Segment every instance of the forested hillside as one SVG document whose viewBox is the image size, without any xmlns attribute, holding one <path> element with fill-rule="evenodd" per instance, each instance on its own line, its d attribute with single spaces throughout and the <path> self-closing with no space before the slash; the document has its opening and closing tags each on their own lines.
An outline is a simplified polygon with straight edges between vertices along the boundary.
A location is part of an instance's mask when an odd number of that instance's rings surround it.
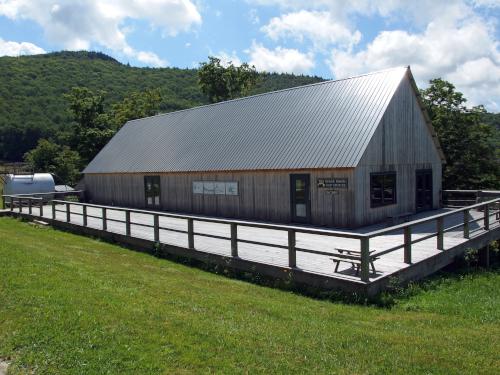
<svg viewBox="0 0 500 375">
<path fill-rule="evenodd" d="M 15 161 L 22 160 L 24 153 L 34 148 L 40 138 L 50 138 L 71 121 L 71 115 L 68 109 L 68 103 L 64 96 L 73 86 L 87 87 L 94 91 L 103 90 L 107 92 L 105 105 L 110 105 L 122 99 L 133 92 L 159 88 L 162 94 L 161 112 L 177 110 L 207 103 L 207 99 L 201 92 L 197 85 L 197 69 L 161 68 L 136 68 L 125 65 L 102 53 L 81 51 L 83 52 L 60 52 L 33 56 L 11 57 L 0 57 L 0 160 Z M 296 76 L 287 74 L 260 74 L 260 79 L 251 94 L 281 89 L 321 81 L 319 77 Z"/>
</svg>

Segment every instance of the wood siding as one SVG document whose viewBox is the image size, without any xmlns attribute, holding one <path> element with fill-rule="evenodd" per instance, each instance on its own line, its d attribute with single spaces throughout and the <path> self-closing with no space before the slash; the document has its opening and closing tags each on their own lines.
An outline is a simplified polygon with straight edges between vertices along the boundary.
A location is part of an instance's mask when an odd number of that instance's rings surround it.
<svg viewBox="0 0 500 375">
<path fill-rule="evenodd" d="M 309 173 L 311 181 L 311 225 L 348 227 L 354 225 L 354 218 L 352 214 L 354 209 L 354 169 L 339 169 L 337 170 L 320 170 L 214 173 L 178 173 L 150 174 L 161 176 L 161 210 L 184 213 L 193 213 L 212 216 L 253 219 L 283 223 L 291 223 L 290 175 L 297 173 Z M 85 189 L 89 200 L 95 203 L 141 208 L 145 207 L 144 186 L 144 174 L 85 174 Z M 193 194 L 191 184 L 195 181 L 238 181 L 238 196 Z M 317 188 L 317 178 L 348 178 L 348 189 L 339 189 L 337 194 L 331 194 L 324 188 Z"/>
<path fill-rule="evenodd" d="M 362 158 L 355 172 L 356 191 L 355 216 L 356 225 L 363 225 L 380 221 L 393 214 L 411 212 L 415 212 L 416 206 L 416 169 L 432 169 L 433 177 L 433 208 L 439 208 L 440 199 L 442 168 L 442 162 L 437 149 L 427 125 L 413 88 L 407 75 L 403 80 L 391 101 Z M 396 170 L 397 176 L 397 204 L 374 208 L 370 208 L 370 173 Z"/>
</svg>

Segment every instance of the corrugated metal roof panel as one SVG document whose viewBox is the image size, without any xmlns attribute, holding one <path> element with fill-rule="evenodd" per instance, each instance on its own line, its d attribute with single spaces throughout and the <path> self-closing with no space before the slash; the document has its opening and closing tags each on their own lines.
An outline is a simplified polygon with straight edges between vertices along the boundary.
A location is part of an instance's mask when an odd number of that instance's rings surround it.
<svg viewBox="0 0 500 375">
<path fill-rule="evenodd" d="M 84 173 L 173 172 L 244 170 L 329 168 L 355 167 L 359 161 L 398 86 L 409 68 L 397 68 L 336 81 L 330 81 L 273 92 L 127 122 L 121 129 L 85 169 Z"/>
</svg>

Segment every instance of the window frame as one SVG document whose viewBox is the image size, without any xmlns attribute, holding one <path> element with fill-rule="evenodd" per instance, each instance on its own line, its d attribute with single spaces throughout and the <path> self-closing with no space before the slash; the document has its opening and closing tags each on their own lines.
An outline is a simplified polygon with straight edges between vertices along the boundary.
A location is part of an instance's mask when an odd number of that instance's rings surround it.
<svg viewBox="0 0 500 375">
<path fill-rule="evenodd" d="M 376 172 L 370 173 L 370 207 L 373 208 L 383 207 L 397 204 L 397 175 L 396 171 L 387 171 L 385 172 Z M 386 180 L 384 177 L 381 189 L 381 202 L 376 204 L 373 200 L 373 193 L 374 184 L 373 178 L 382 176 L 393 176 L 394 185 L 392 185 L 393 189 L 393 197 L 391 202 L 385 202 L 384 196 L 384 192 L 387 186 L 389 186 L 385 184 Z"/>
</svg>

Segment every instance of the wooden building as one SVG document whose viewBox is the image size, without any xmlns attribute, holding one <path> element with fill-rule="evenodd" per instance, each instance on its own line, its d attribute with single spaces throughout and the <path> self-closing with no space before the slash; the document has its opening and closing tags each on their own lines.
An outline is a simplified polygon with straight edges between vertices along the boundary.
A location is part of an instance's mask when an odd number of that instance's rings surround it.
<svg viewBox="0 0 500 375">
<path fill-rule="evenodd" d="M 338 80 L 298 87 L 160 115 L 128 122 L 123 127 L 84 170 L 84 182 L 88 200 L 97 203 L 178 212 L 286 223 L 294 222 L 333 227 L 354 227 L 377 222 L 396 215 L 437 208 L 440 204 L 441 170 L 444 158 L 432 126 L 423 108 L 409 66 Z"/>
</svg>

